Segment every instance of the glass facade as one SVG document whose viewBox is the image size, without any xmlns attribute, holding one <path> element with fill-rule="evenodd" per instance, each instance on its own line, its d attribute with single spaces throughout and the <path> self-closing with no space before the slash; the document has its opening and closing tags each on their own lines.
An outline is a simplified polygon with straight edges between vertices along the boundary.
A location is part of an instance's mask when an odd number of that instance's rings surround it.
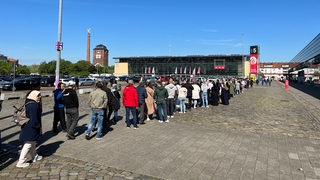
<svg viewBox="0 0 320 180">
<path fill-rule="evenodd" d="M 127 62 L 128 64 L 128 72 L 130 75 L 137 74 L 155 74 L 159 75 L 182 74 L 209 75 L 217 75 L 240 76 L 244 76 L 244 61 L 248 59 L 248 55 L 210 55 L 206 56 L 161 56 L 139 57 L 115 57 L 120 63 Z"/>
<path fill-rule="evenodd" d="M 320 63 L 320 34 L 318 34 L 311 42 L 296 55 L 290 62 L 299 62 L 304 63 L 302 62 L 316 63 Z"/>
</svg>

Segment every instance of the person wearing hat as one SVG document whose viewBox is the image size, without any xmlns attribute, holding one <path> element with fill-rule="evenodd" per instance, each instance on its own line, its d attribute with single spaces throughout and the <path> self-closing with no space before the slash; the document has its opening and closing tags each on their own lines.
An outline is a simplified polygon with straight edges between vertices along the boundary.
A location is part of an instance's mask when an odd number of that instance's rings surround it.
<svg viewBox="0 0 320 180">
<path fill-rule="evenodd" d="M 77 125 L 79 117 L 79 103 L 77 94 L 75 90 L 74 91 L 75 85 L 75 83 L 74 82 L 70 82 L 67 88 L 64 90 L 63 95 L 65 106 L 66 111 L 66 115 L 67 121 L 66 120 L 67 134 L 67 138 L 72 140 L 75 139 L 74 132 L 75 129 Z"/>
<path fill-rule="evenodd" d="M 136 89 L 133 84 L 134 83 L 132 79 L 128 80 L 128 85 L 124 88 L 122 96 L 123 105 L 125 106 L 127 128 L 131 128 L 130 127 L 132 123 L 134 127 L 134 129 L 136 129 L 138 128 L 137 123 L 137 114 L 136 112 L 139 107 L 138 98 L 138 94 Z M 131 123 L 130 118 L 129 120 L 130 114 L 131 111 L 133 118 L 133 122 Z"/>
<path fill-rule="evenodd" d="M 39 140 L 42 133 L 41 114 L 42 114 L 41 99 L 41 95 L 40 91 L 34 90 L 33 89 L 28 95 L 25 102 L 26 117 L 30 118 L 29 119 L 29 120 L 26 124 L 22 125 L 19 140 L 24 143 L 20 154 L 18 162 L 15 166 L 19 168 L 24 168 L 29 166 L 31 164 L 25 161 L 27 161 L 27 155 L 30 154 L 33 161 L 34 162 L 38 161 L 42 159 L 42 156 L 39 156 L 36 151 L 36 145 Z"/>
</svg>

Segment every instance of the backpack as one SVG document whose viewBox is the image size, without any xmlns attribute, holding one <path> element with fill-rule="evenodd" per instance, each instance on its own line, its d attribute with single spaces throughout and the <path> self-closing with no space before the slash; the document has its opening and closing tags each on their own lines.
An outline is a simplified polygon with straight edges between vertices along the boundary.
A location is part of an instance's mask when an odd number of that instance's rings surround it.
<svg viewBox="0 0 320 180">
<path fill-rule="evenodd" d="M 22 104 L 24 105 L 18 104 L 17 104 L 13 106 L 14 110 L 13 116 L 11 117 L 13 117 L 13 121 L 16 125 L 21 126 L 22 126 L 29 122 L 30 119 L 27 116 L 26 118 L 26 113 L 25 109 L 26 105 L 31 103 L 33 103 L 29 101 L 29 102 Z"/>
</svg>

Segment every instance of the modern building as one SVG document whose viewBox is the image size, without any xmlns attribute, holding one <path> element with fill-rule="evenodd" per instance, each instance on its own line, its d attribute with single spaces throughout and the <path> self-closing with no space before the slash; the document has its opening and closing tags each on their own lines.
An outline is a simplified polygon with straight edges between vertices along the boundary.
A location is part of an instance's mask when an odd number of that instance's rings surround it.
<svg viewBox="0 0 320 180">
<path fill-rule="evenodd" d="M 132 57 L 114 57 L 118 62 L 115 63 L 115 75 L 123 75 L 126 73 L 122 71 L 120 74 L 121 69 L 116 67 L 122 67 L 122 69 L 127 69 L 127 74 L 125 75 L 143 74 L 170 75 L 170 74 L 191 75 L 211 75 L 228 76 L 232 76 L 247 77 L 249 74 L 249 55 L 190 55 L 188 56 L 154 56 Z"/>
<path fill-rule="evenodd" d="M 298 81 L 302 83 L 303 82 L 309 79 L 319 79 L 320 73 L 320 32 L 316 37 L 293 58 L 290 62 L 294 63 L 298 63 L 298 65 L 294 67 L 290 68 L 289 73 L 290 73 L 290 77 L 298 79 Z"/>
<path fill-rule="evenodd" d="M 105 46 L 101 44 L 97 45 L 93 50 L 93 65 L 97 66 L 98 65 L 102 67 L 108 67 L 108 58 L 109 52 L 106 46 Z"/>
</svg>

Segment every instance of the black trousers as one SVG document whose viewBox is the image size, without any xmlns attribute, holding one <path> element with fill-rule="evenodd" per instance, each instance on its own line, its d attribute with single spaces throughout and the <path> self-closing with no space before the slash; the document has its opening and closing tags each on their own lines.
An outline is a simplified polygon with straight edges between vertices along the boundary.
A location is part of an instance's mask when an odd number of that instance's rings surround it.
<svg viewBox="0 0 320 180">
<path fill-rule="evenodd" d="M 74 107 L 76 108 L 66 108 L 66 113 L 67 121 L 66 126 L 67 124 L 67 130 L 68 134 L 73 136 L 74 134 L 75 129 L 77 125 L 79 118 L 79 113 L 78 108 Z"/>
<path fill-rule="evenodd" d="M 60 123 L 60 125 L 63 131 L 66 131 L 67 130 L 65 118 L 65 112 L 64 108 L 60 108 L 54 107 L 54 115 L 53 126 L 53 130 L 57 131 L 58 129 L 57 127 L 59 121 Z"/>
</svg>

